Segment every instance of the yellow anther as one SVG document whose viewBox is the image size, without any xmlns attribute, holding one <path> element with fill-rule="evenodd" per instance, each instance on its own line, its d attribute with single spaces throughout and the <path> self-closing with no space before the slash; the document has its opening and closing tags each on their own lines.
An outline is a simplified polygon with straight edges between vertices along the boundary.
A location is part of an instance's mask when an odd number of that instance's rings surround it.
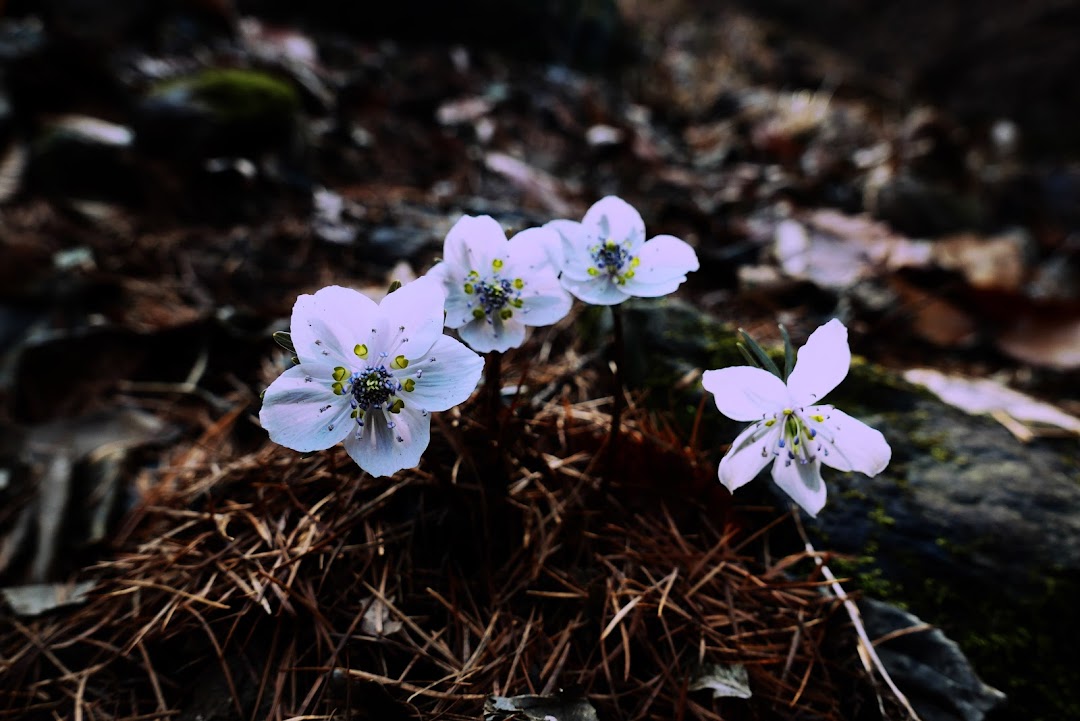
<svg viewBox="0 0 1080 721">
<path fill-rule="evenodd" d="M 357 344 L 354 348 L 354 354 L 362 359 L 366 359 L 368 355 L 368 347 L 364 344 Z"/>
<path fill-rule="evenodd" d="M 396 369 L 404 369 L 409 365 L 409 361 L 402 355 L 398 355 L 391 364 L 392 367 Z"/>
<path fill-rule="evenodd" d="M 463 287 L 465 294 L 474 294 L 474 287 L 472 283 L 466 282 Z"/>
<path fill-rule="evenodd" d="M 785 416 L 790 416 L 795 412 L 791 409 L 784 409 L 783 412 Z"/>
<path fill-rule="evenodd" d="M 518 290 L 522 290 L 525 284 L 522 278 L 515 278 L 513 281 L 513 287 Z"/>
<path fill-rule="evenodd" d="M 503 320 L 509 320 L 513 315 L 513 311 L 508 308 L 504 308 L 500 310 L 499 316 Z"/>
<path fill-rule="evenodd" d="M 599 269 L 595 267 L 590 267 L 587 272 L 590 276 L 595 277 L 599 275 Z"/>
<path fill-rule="evenodd" d="M 333 392 L 337 395 L 345 395 L 345 390 L 343 384 L 340 382 L 336 382 L 332 384 L 332 388 Z"/>
<path fill-rule="evenodd" d="M 819 414 L 815 414 L 817 415 L 812 415 L 811 418 L 812 419 L 817 422 L 821 423 L 825 420 L 824 416 L 823 416 Z"/>
<path fill-rule="evenodd" d="M 348 375 L 348 371 L 343 367 L 336 367 L 333 372 L 333 379 L 336 381 L 343 381 Z"/>
<path fill-rule="evenodd" d="M 391 413 L 399 413 L 403 409 L 405 405 L 402 399 L 395 399 L 388 410 Z"/>
<path fill-rule="evenodd" d="M 631 268 L 635 268 L 639 266 L 641 262 L 639 256 L 635 256 L 631 258 L 630 263 Z"/>
<path fill-rule="evenodd" d="M 624 277 L 627 279 L 632 279 L 635 275 L 635 271 L 633 270 L 629 270 L 625 272 Z"/>
<path fill-rule="evenodd" d="M 496 271 L 502 268 L 505 262 L 501 259 L 497 258 L 492 261 L 492 266 Z"/>
<path fill-rule="evenodd" d="M 481 319 L 485 317 L 484 311 L 480 308 L 474 308 L 472 311 L 472 316 L 476 319 Z"/>
<path fill-rule="evenodd" d="M 519 298 L 514 298 L 509 301 L 510 305 L 516 308 L 523 308 L 523 300 Z"/>
<path fill-rule="evenodd" d="M 403 383 L 403 389 L 408 392 L 412 392 L 415 388 L 416 384 L 414 378 L 407 378 Z"/>
<path fill-rule="evenodd" d="M 776 420 L 774 419 L 768 419 L 770 420 L 766 420 L 764 424 L 766 427 L 770 427 L 775 424 Z"/>
<path fill-rule="evenodd" d="M 358 417 L 360 412 L 358 408 L 357 409 L 353 409 L 350 414 L 350 417 L 354 419 Z"/>
</svg>

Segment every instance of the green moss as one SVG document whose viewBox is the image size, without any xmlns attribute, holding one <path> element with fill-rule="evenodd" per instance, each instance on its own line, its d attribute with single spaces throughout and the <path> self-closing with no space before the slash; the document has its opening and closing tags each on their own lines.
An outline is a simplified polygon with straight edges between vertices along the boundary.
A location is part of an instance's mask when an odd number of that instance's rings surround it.
<svg viewBox="0 0 1080 721">
<path fill-rule="evenodd" d="M 255 121 L 290 121 L 299 109 L 300 105 L 296 90 L 288 81 L 260 71 L 228 68 L 210 68 L 191 75 L 168 80 L 153 88 L 150 95 L 154 97 L 186 98 L 188 102 L 199 106 L 210 112 L 221 121 L 232 123 L 245 123 Z"/>
</svg>

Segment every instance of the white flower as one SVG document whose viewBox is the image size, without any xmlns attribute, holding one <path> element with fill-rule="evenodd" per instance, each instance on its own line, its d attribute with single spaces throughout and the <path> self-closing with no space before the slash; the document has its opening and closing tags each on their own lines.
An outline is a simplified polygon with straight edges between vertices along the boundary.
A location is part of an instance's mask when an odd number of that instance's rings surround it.
<svg viewBox="0 0 1080 721">
<path fill-rule="evenodd" d="M 734 420 L 755 422 L 738 435 L 719 466 L 719 480 L 732 492 L 751 480 L 774 459 L 772 474 L 774 481 L 813 517 L 824 506 L 826 493 L 820 472 L 821 463 L 842 471 L 856 471 L 872 476 L 882 471 L 891 459 L 891 449 L 881 433 L 829 405 L 818 405 L 823 397 L 840 383 L 847 374 L 851 358 L 847 340 L 847 329 L 840 321 L 833 319 L 813 332 L 798 354 L 797 362 L 786 383 L 768 371 L 748 366 L 706 371 L 703 376 L 704 388 L 714 394 L 719 411 Z"/>
<path fill-rule="evenodd" d="M 508 241 L 501 226 L 490 216 L 463 216 L 449 231 L 444 244 L 443 260 L 428 273 L 442 280 L 446 291 L 446 327 L 457 329 L 461 338 L 477 352 L 502 351 L 522 345 L 525 337 L 525 326 L 540 326 L 555 323 L 569 312 L 573 301 L 559 283 L 556 269 L 550 260 L 551 250 L 559 241 L 554 231 L 537 228 L 524 230 Z"/>
<path fill-rule="evenodd" d="M 483 365 L 482 358 L 442 332 L 444 294 L 438 281 L 423 277 L 391 293 L 378 304 L 357 291 L 337 286 L 324 287 L 313 295 L 300 295 L 293 309 L 290 337 L 300 364 L 285 371 L 267 388 L 259 418 L 273 441 L 296 451 L 324 450 L 344 440 L 347 451 L 362 469 L 375 476 L 388 476 L 401 469 L 416 466 L 430 439 L 430 412 L 446 410 L 466 400 L 477 386 Z"/>
<path fill-rule="evenodd" d="M 561 279 L 564 288 L 580 299 L 593 305 L 613 305 L 621 303 L 631 296 L 658 297 L 672 293 L 686 278 L 686 273 L 698 270 L 699 264 L 695 251 L 685 242 L 671 235 L 659 235 L 646 242 L 644 222 L 636 210 L 620 198 L 608 196 L 595 203 L 587 212 L 582 221 L 558 220 L 550 222 L 543 227 L 558 230 L 562 240 Z"/>
</svg>

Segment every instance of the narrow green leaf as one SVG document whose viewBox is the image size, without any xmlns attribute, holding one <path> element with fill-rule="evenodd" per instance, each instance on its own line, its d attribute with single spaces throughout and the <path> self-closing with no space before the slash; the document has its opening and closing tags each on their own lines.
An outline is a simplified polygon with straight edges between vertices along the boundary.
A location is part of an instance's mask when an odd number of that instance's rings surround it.
<svg viewBox="0 0 1080 721">
<path fill-rule="evenodd" d="M 747 333 L 743 329 L 739 329 L 739 333 L 743 338 L 747 347 L 760 362 L 756 365 L 782 378 L 780 370 L 775 363 L 754 339 Z"/>
<path fill-rule="evenodd" d="M 295 354 L 295 349 L 291 339 L 291 333 L 284 331 L 275 331 L 272 336 L 274 341 L 283 348 L 292 353 Z"/>
<path fill-rule="evenodd" d="M 736 342 L 736 347 L 750 366 L 759 368 L 761 367 L 758 361 L 750 353 L 742 342 Z"/>
<path fill-rule="evenodd" d="M 793 369 L 796 361 L 796 354 L 793 346 L 791 342 L 790 336 L 783 324 L 779 324 L 779 329 L 784 342 L 784 351 L 785 355 L 784 366 L 784 373 L 781 380 L 786 381 Z"/>
</svg>

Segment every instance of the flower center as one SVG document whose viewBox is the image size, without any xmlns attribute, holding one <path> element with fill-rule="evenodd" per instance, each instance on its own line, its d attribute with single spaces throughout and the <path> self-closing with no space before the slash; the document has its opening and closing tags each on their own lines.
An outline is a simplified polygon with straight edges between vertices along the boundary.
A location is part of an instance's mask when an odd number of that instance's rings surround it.
<svg viewBox="0 0 1080 721">
<path fill-rule="evenodd" d="M 492 264 L 492 273 L 485 278 L 476 270 L 470 270 L 463 285 L 463 290 L 465 294 L 474 298 L 469 304 L 474 318 L 492 320 L 496 315 L 503 320 L 508 320 L 513 316 L 514 310 L 522 308 L 523 304 L 521 297 L 526 282 L 520 278 L 509 279 L 502 276 L 500 272 L 503 266 L 503 261 L 497 258 Z"/>
<path fill-rule="evenodd" d="M 385 367 L 379 366 L 354 373 L 350 376 L 348 390 L 359 409 L 365 411 L 374 406 L 383 406 L 402 386 Z"/>
<path fill-rule="evenodd" d="M 589 248 L 594 265 L 588 269 L 588 273 L 595 278 L 603 274 L 609 276 L 617 285 L 623 285 L 629 279 L 633 278 L 635 274 L 635 269 L 640 263 L 640 257 L 630 255 L 629 242 L 618 244 L 611 238 L 602 243 Z"/>
<path fill-rule="evenodd" d="M 807 415 L 804 408 L 793 409 L 787 408 L 759 422 L 762 434 L 779 422 L 783 425 L 772 451 L 773 455 L 783 458 L 786 466 L 796 462 L 804 465 L 816 460 L 817 454 L 828 455 L 828 450 L 818 437 L 818 432 L 827 417 L 818 413 Z M 762 446 L 762 456 L 767 457 L 768 449 Z M 818 410 L 816 406 L 809 410 Z"/>
<path fill-rule="evenodd" d="M 333 372 L 332 390 L 336 396 L 350 395 L 349 402 L 352 409 L 351 417 L 355 419 L 359 427 L 358 437 L 365 424 L 365 417 L 372 409 L 383 408 L 387 413 L 398 414 L 405 406 L 405 401 L 397 395 L 403 391 L 411 392 L 415 389 L 417 381 L 422 375 L 422 370 L 417 370 L 414 378 L 406 378 L 404 382 L 398 381 L 393 371 L 406 369 L 410 362 L 402 355 L 397 355 L 388 365 L 385 361 L 388 354 L 382 352 L 379 356 L 380 361 L 377 365 L 367 364 L 364 370 L 349 372 L 345 367 L 336 367 Z M 360 359 L 367 359 L 369 355 L 367 345 L 357 345 L 353 351 Z M 395 427 L 395 422 L 388 419 L 387 426 L 391 429 Z M 434 357 L 429 360 L 434 363 Z"/>
</svg>

